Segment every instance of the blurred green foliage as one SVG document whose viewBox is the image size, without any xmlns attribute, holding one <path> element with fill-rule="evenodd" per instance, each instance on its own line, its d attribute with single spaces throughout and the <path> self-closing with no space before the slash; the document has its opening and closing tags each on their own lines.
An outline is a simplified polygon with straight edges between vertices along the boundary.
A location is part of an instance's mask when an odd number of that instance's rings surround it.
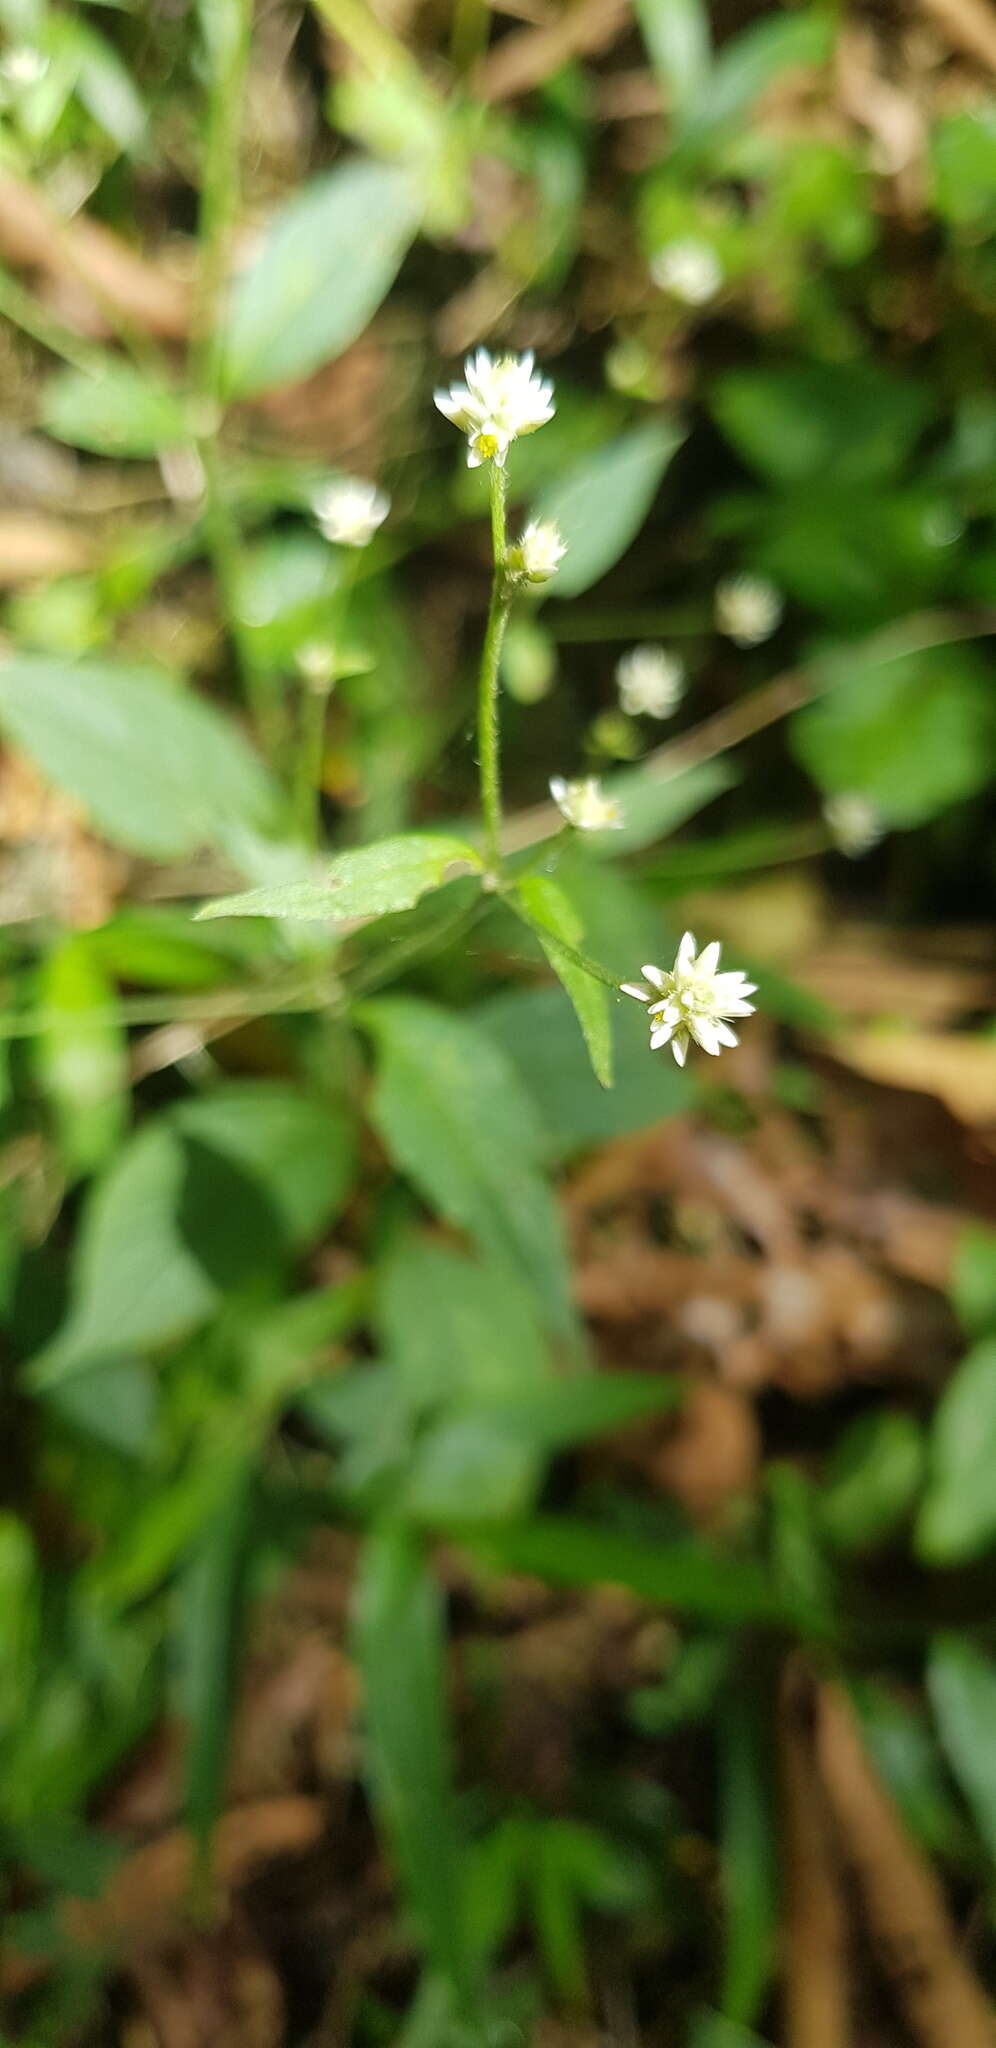
<svg viewBox="0 0 996 2048">
<path fill-rule="evenodd" d="M 56 222 L 65 261 L 5 236 L 2 465 L 16 521 L 68 531 L 71 563 L 5 579 L 0 726 L 32 815 L 4 852 L 0 1257 L 7 1503 L 0 1517 L 0 1822 L 13 1952 L 46 1964 L 11 2007 L 14 2040 L 116 2041 L 111 1957 L 74 1949 L 59 1907 L 107 1885 L 120 1844 L 98 1821 L 101 1792 L 167 1715 L 186 1726 L 182 1807 L 205 1850 L 225 1798 L 234 1702 L 254 1612 L 321 1527 L 348 1530 L 359 1546 L 352 1647 L 364 1687 L 362 1774 L 418 1966 L 352 2017 L 357 2048 L 501 2048 L 551 2011 L 590 2003 L 593 1959 L 614 1943 L 641 1995 L 631 2038 L 665 2039 L 647 2005 L 666 1972 L 668 2040 L 687 2048 L 759 2048 L 773 2021 L 780 1902 L 771 1740 L 777 1660 L 800 1643 L 848 1680 L 873 1758 L 914 1837 L 992 1918 L 996 1848 L 992 1562 L 996 1533 L 996 1236 L 982 1224 L 963 1235 L 952 1291 L 965 1347 L 944 1384 L 827 1409 L 817 1449 L 767 1460 L 757 1495 L 709 1538 L 674 1501 L 578 1478 L 578 1447 L 678 1407 L 685 1382 L 670 1371 L 599 1370 L 575 1297 L 557 1174 L 596 1147 L 694 1107 L 734 1129 L 754 1111 L 646 1050 L 645 1019 L 606 987 L 673 953 L 681 896 L 802 857 L 853 898 L 859 885 L 834 848 L 833 799 L 860 799 L 884 843 L 866 872 L 883 920 L 988 915 L 996 867 L 985 803 L 996 765 L 996 712 L 984 645 L 996 619 L 996 105 L 963 50 L 886 85 L 829 5 L 710 12 L 699 0 L 640 0 L 606 51 L 585 52 L 463 0 L 402 42 L 358 0 L 319 0 L 311 13 L 208 0 L 191 9 L 0 0 L 0 232 L 18 192 Z M 584 1591 L 609 1584 L 674 1616 L 672 1653 L 627 1698 L 627 1748 L 597 1786 L 579 1770 L 550 1811 L 459 1770 L 444 1583 L 493 1589 L 508 1574 Z M 517 908 L 482 886 L 470 686 L 484 613 L 486 487 L 430 404 L 433 384 L 477 341 L 535 351 L 556 382 L 556 418 L 510 454 L 512 513 L 557 518 L 569 550 L 557 578 L 524 601 L 505 646 L 507 799 L 516 824 L 558 775 L 605 770 L 626 829 L 516 844 Z M 676 753 L 660 768 L 655 720 L 619 710 L 611 667 L 632 642 L 666 642 L 685 666 Z M 387 483 L 392 515 L 359 556 L 321 536 L 315 499 L 354 467 Z M 791 981 L 775 934 L 759 1000 L 786 1027 L 829 1029 L 830 1012 Z M 709 1731 L 707 1808 L 664 1746 Z M 157 275 L 182 292 L 188 338 L 142 314 Z M 869 1626 L 866 1584 L 888 1569 L 915 1592 Z M 798 1059 L 778 1070 L 781 1099 L 811 1114 L 819 1086 Z M 909 116 L 893 152 L 869 112 L 878 83 Z M 334 857 L 306 843 L 313 799 Z M 109 236 L 95 271 L 86 223 Z"/>
</svg>

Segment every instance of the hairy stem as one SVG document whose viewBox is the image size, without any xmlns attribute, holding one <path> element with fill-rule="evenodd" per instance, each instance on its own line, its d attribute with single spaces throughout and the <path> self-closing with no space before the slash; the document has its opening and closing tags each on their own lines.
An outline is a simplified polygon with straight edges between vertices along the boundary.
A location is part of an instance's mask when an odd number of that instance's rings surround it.
<svg viewBox="0 0 996 2048">
<path fill-rule="evenodd" d="M 488 864 L 496 873 L 500 866 L 500 835 L 502 819 L 500 765 L 499 663 L 510 607 L 510 596 L 506 563 L 506 509 L 507 481 L 504 465 L 493 461 L 490 466 L 492 546 L 494 563 L 492 589 L 481 662 L 478 704 L 478 736 L 480 787 Z"/>
</svg>

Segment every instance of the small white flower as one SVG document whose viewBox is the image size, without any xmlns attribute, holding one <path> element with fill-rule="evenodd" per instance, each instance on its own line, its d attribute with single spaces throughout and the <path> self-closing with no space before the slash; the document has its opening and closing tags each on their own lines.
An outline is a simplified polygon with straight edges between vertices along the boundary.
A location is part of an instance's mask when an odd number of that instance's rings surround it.
<svg viewBox="0 0 996 2048">
<path fill-rule="evenodd" d="M 0 59 L 0 73 L 5 83 L 18 88 L 27 89 L 39 83 L 49 69 L 49 57 L 33 46 L 24 45 L 9 48 Z"/>
<path fill-rule="evenodd" d="M 623 992 L 648 1005 L 652 1050 L 670 1043 L 676 1064 L 684 1066 L 689 1040 L 693 1040 L 708 1054 L 717 1055 L 724 1046 L 736 1046 L 739 1041 L 726 1020 L 751 1015 L 756 1007 L 746 999 L 756 991 L 741 971 L 717 972 L 721 948 L 718 941 L 709 942 L 696 959 L 695 938 L 687 931 L 683 936 L 671 971 L 647 964 L 641 969 L 650 987 L 639 984 L 621 984 Z"/>
<path fill-rule="evenodd" d="M 579 831 L 598 831 L 621 828 L 624 824 L 622 808 L 618 801 L 605 795 L 597 778 L 592 777 L 571 781 L 554 776 L 548 785 L 555 803 L 568 823 Z"/>
<path fill-rule="evenodd" d="M 524 575 L 530 583 L 544 583 L 554 576 L 567 550 L 556 523 L 550 520 L 532 520 L 526 526 L 518 543 L 509 551 L 508 562 L 512 572 Z"/>
<path fill-rule="evenodd" d="M 879 843 L 885 832 L 885 821 L 873 802 L 858 792 L 844 792 L 826 800 L 823 806 L 824 817 L 837 849 L 850 858 L 859 858 Z"/>
<path fill-rule="evenodd" d="M 651 276 L 658 286 L 687 305 L 698 306 L 706 304 L 718 294 L 724 283 L 723 267 L 714 249 L 706 242 L 690 235 L 667 243 L 654 255 L 650 265 Z"/>
<path fill-rule="evenodd" d="M 779 625 L 784 609 L 783 599 L 775 586 L 765 578 L 747 572 L 722 579 L 715 591 L 715 614 L 718 630 L 741 647 L 750 647 L 760 644 L 771 636 Z"/>
<path fill-rule="evenodd" d="M 365 548 L 390 511 L 390 499 L 368 480 L 360 478 L 344 478 L 329 485 L 314 495 L 312 505 L 319 527 L 325 538 L 339 545 L 355 548 Z"/>
<path fill-rule="evenodd" d="M 310 642 L 298 648 L 295 657 L 296 666 L 301 677 L 309 689 L 323 695 L 330 689 L 335 679 L 336 667 L 336 651 L 331 644 L 324 642 Z"/>
<path fill-rule="evenodd" d="M 630 716 L 646 715 L 658 719 L 667 718 L 674 712 L 683 695 L 685 684 L 685 670 L 681 659 L 659 645 L 649 643 L 634 647 L 619 660 L 616 669 L 616 679 L 622 709 Z"/>
<path fill-rule="evenodd" d="M 519 436 L 534 432 L 554 415 L 553 385 L 535 370 L 532 351 L 518 357 L 507 355 L 494 358 L 482 347 L 464 362 L 464 380 L 434 393 L 437 408 L 468 437 L 468 466 L 476 467 L 489 460 L 503 464 L 510 443 Z"/>
</svg>

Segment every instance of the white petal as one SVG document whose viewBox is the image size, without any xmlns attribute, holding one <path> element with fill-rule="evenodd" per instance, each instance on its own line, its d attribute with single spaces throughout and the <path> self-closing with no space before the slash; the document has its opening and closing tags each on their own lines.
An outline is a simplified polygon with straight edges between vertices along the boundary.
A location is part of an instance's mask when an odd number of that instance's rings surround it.
<svg viewBox="0 0 996 2048">
<path fill-rule="evenodd" d="M 484 459 L 476 450 L 472 444 L 468 444 L 467 466 L 471 468 L 476 468 L 482 466 Z"/>
<path fill-rule="evenodd" d="M 696 1041 L 707 1054 L 717 1056 L 720 1051 L 720 1046 L 715 1025 L 706 1018 L 694 1018 L 691 1023 L 691 1031 Z"/>
<path fill-rule="evenodd" d="M 699 957 L 696 964 L 698 972 L 711 975 L 715 973 L 719 960 L 721 948 L 719 941 L 714 940 L 705 947 Z"/>
<path fill-rule="evenodd" d="M 721 1045 L 729 1047 L 736 1047 L 739 1041 L 736 1035 L 727 1024 L 720 1020 L 715 1023 L 715 1034 Z"/>
<path fill-rule="evenodd" d="M 756 985 L 748 983 L 741 972 L 732 970 L 716 975 L 714 978 L 717 994 L 722 995 L 728 994 L 737 998 L 756 992 Z"/>
<path fill-rule="evenodd" d="M 686 1059 L 688 1040 L 686 1034 L 678 1034 L 670 1041 L 674 1058 L 679 1067 L 683 1067 Z"/>
<path fill-rule="evenodd" d="M 687 930 L 683 935 L 679 946 L 675 964 L 676 970 L 686 970 L 694 963 L 696 944 L 694 935 Z"/>
<path fill-rule="evenodd" d="M 743 1017 L 755 1014 L 756 1006 L 746 1001 L 728 1000 L 723 1000 L 720 1006 L 722 1015 L 726 1017 Z"/>
<path fill-rule="evenodd" d="M 658 967 L 651 964 L 644 964 L 641 969 L 642 974 L 657 988 L 662 988 L 664 984 L 664 972 Z"/>
<path fill-rule="evenodd" d="M 668 996 L 650 1004 L 650 1017 L 660 1023 L 666 1023 L 674 1027 L 679 1021 L 682 1014 L 680 1007 L 673 1002 Z"/>
<path fill-rule="evenodd" d="M 652 992 L 636 984 L 620 984 L 620 991 L 644 1003 L 648 1003 Z"/>
<path fill-rule="evenodd" d="M 568 785 L 565 779 L 558 776 L 550 777 L 549 786 L 550 793 L 556 803 L 560 804 L 568 794 Z"/>
<path fill-rule="evenodd" d="M 650 1045 L 652 1050 L 658 1049 L 671 1041 L 673 1033 L 673 1027 L 669 1025 L 651 1032 Z"/>
</svg>

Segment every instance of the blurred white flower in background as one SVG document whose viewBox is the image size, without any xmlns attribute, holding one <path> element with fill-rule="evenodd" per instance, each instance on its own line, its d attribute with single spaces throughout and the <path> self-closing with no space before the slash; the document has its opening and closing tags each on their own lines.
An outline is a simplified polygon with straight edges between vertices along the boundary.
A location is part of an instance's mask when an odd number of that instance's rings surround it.
<svg viewBox="0 0 996 2048">
<path fill-rule="evenodd" d="M 296 666 L 302 679 L 309 688 L 320 694 L 326 693 L 335 681 L 336 653 L 333 646 L 326 642 L 310 642 L 298 648 L 295 657 Z"/>
<path fill-rule="evenodd" d="M 0 77 L 6 85 L 26 90 L 39 83 L 48 71 L 50 61 L 47 55 L 33 46 L 19 45 L 7 49 L 0 58 Z"/>
<path fill-rule="evenodd" d="M 576 829 L 582 831 L 618 829 L 624 825 L 622 808 L 618 801 L 605 795 L 597 778 L 592 777 L 569 781 L 559 777 L 552 777 L 549 784 L 551 795 L 567 822 Z"/>
<path fill-rule="evenodd" d="M 876 805 L 868 798 L 857 792 L 844 792 L 825 800 L 823 807 L 823 814 L 832 838 L 839 851 L 851 858 L 859 858 L 880 842 L 885 833 L 885 822 Z"/>
<path fill-rule="evenodd" d="M 523 574 L 531 583 L 544 583 L 554 576 L 567 551 L 566 545 L 555 522 L 551 520 L 530 520 L 518 541 L 509 552 L 508 560 L 511 570 Z"/>
<path fill-rule="evenodd" d="M 719 631 L 742 647 L 751 647 L 762 643 L 774 633 L 782 618 L 784 607 L 782 596 L 774 584 L 765 578 L 746 572 L 723 579 L 716 587 L 714 602 L 716 623 Z"/>
<path fill-rule="evenodd" d="M 476 467 L 489 460 L 503 464 L 511 441 L 535 431 L 554 415 L 553 384 L 536 372 L 533 352 L 517 357 L 509 355 L 494 358 L 482 347 L 464 363 L 464 381 L 436 391 L 434 401 L 438 409 L 468 437 L 468 466 Z"/>
<path fill-rule="evenodd" d="M 618 661 L 615 674 L 622 709 L 630 716 L 645 715 L 662 720 L 672 715 L 681 700 L 685 686 L 685 669 L 681 659 L 658 644 L 646 643 L 633 648 Z"/>
<path fill-rule="evenodd" d="M 365 547 L 386 518 L 390 509 L 390 499 L 368 480 L 359 478 L 343 478 L 323 488 L 312 498 L 312 508 L 321 531 L 326 539 L 339 545 L 355 548 Z"/>
<path fill-rule="evenodd" d="M 722 1048 L 736 1046 L 739 1042 L 726 1019 L 751 1015 L 756 1007 L 746 999 L 756 991 L 741 971 L 717 972 L 721 946 L 717 940 L 707 944 L 696 959 L 695 936 L 686 931 L 680 943 L 673 967 L 669 972 L 651 964 L 641 968 L 649 987 L 641 984 L 621 984 L 623 992 L 648 1005 L 652 1050 L 669 1043 L 677 1065 L 684 1066 L 689 1040 L 694 1040 L 707 1054 L 718 1055 Z"/>
<path fill-rule="evenodd" d="M 723 267 L 714 249 L 706 242 L 690 235 L 665 244 L 654 255 L 650 264 L 651 277 L 659 287 L 689 306 L 705 305 L 718 294 L 724 283 Z"/>
</svg>

